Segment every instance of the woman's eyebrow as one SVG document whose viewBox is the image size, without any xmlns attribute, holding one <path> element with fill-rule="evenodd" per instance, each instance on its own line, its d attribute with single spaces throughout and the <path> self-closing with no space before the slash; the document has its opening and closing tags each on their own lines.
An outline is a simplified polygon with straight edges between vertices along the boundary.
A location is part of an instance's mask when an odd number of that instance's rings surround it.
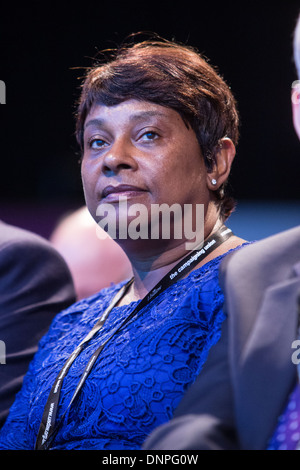
<svg viewBox="0 0 300 470">
<path fill-rule="evenodd" d="M 100 127 L 104 125 L 105 121 L 104 119 L 96 118 L 94 118 L 85 123 L 84 128 L 85 129 L 90 126 Z"/>
</svg>

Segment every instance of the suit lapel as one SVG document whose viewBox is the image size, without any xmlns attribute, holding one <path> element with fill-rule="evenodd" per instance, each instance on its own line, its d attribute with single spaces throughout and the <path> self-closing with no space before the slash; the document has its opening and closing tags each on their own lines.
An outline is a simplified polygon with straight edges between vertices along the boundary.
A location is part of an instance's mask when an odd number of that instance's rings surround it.
<svg viewBox="0 0 300 470">
<path fill-rule="evenodd" d="M 276 426 L 277 420 L 285 405 L 289 393 L 295 381 L 296 375 L 296 369 L 291 360 L 292 350 L 291 345 L 296 336 L 298 320 L 297 311 L 297 298 L 300 291 L 300 278 L 296 277 L 276 285 L 266 290 L 254 327 L 243 350 L 238 367 L 237 390 L 238 390 L 237 407 L 238 426 L 242 437 L 242 446 L 246 449 L 264 449 Z"/>
</svg>

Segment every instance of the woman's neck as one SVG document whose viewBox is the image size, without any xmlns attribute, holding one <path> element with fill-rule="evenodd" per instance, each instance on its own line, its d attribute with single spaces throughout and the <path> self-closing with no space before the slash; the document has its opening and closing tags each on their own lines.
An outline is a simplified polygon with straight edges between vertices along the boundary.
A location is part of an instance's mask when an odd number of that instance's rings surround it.
<svg viewBox="0 0 300 470">
<path fill-rule="evenodd" d="M 188 254 L 186 247 L 186 240 L 176 240 L 176 244 L 164 246 L 156 240 L 157 249 L 154 244 L 151 244 L 151 249 L 147 249 L 140 247 L 140 249 L 136 249 L 137 243 L 134 250 L 127 247 L 122 247 L 131 261 L 133 271 L 134 281 L 124 298 L 120 301 L 119 305 L 126 304 L 133 301 L 141 299 L 183 258 Z M 219 219 L 213 224 L 207 225 L 204 235 L 204 240 L 221 227 L 222 223 Z M 200 262 L 197 267 L 202 264 Z"/>
</svg>

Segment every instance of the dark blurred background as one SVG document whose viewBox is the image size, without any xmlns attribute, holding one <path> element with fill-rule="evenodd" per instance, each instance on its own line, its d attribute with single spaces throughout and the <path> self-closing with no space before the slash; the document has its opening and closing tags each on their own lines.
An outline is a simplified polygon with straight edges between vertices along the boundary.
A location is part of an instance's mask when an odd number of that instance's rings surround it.
<svg viewBox="0 0 300 470">
<path fill-rule="evenodd" d="M 79 3 L 31 2 L 20 4 L 6 2 L 0 6 L 0 79 L 6 83 L 6 104 L 0 106 L 0 219 L 35 231 L 47 237 L 61 214 L 85 204 L 81 186 L 78 150 L 74 136 L 74 105 L 79 94 L 80 78 L 84 73 L 84 67 L 91 66 L 98 51 L 118 44 L 132 32 L 148 31 L 195 46 L 217 67 L 231 88 L 238 102 L 241 119 L 241 137 L 230 181 L 232 192 L 238 202 L 237 210 L 231 219 L 231 225 L 241 235 L 250 239 L 259 238 L 300 223 L 300 144 L 293 129 L 290 101 L 291 85 L 297 78 L 292 56 L 292 34 L 300 7 L 300 0 L 235 2 L 225 1 L 170 2 L 127 2 L 101 1 L 88 1 Z"/>
</svg>

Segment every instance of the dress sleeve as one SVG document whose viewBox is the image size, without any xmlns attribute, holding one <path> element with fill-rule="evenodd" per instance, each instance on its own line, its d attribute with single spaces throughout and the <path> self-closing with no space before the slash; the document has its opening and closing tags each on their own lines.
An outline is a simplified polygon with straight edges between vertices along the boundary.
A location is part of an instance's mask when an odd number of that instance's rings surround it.
<svg viewBox="0 0 300 470">
<path fill-rule="evenodd" d="M 220 340 L 212 347 L 202 370 L 196 380 L 183 397 L 174 413 L 173 419 L 155 429 L 148 437 L 142 446 L 142 450 L 235 450 L 239 449 L 235 428 L 234 410 L 229 367 L 228 350 L 228 330 L 227 319 L 222 324 L 222 335 Z"/>
</svg>

